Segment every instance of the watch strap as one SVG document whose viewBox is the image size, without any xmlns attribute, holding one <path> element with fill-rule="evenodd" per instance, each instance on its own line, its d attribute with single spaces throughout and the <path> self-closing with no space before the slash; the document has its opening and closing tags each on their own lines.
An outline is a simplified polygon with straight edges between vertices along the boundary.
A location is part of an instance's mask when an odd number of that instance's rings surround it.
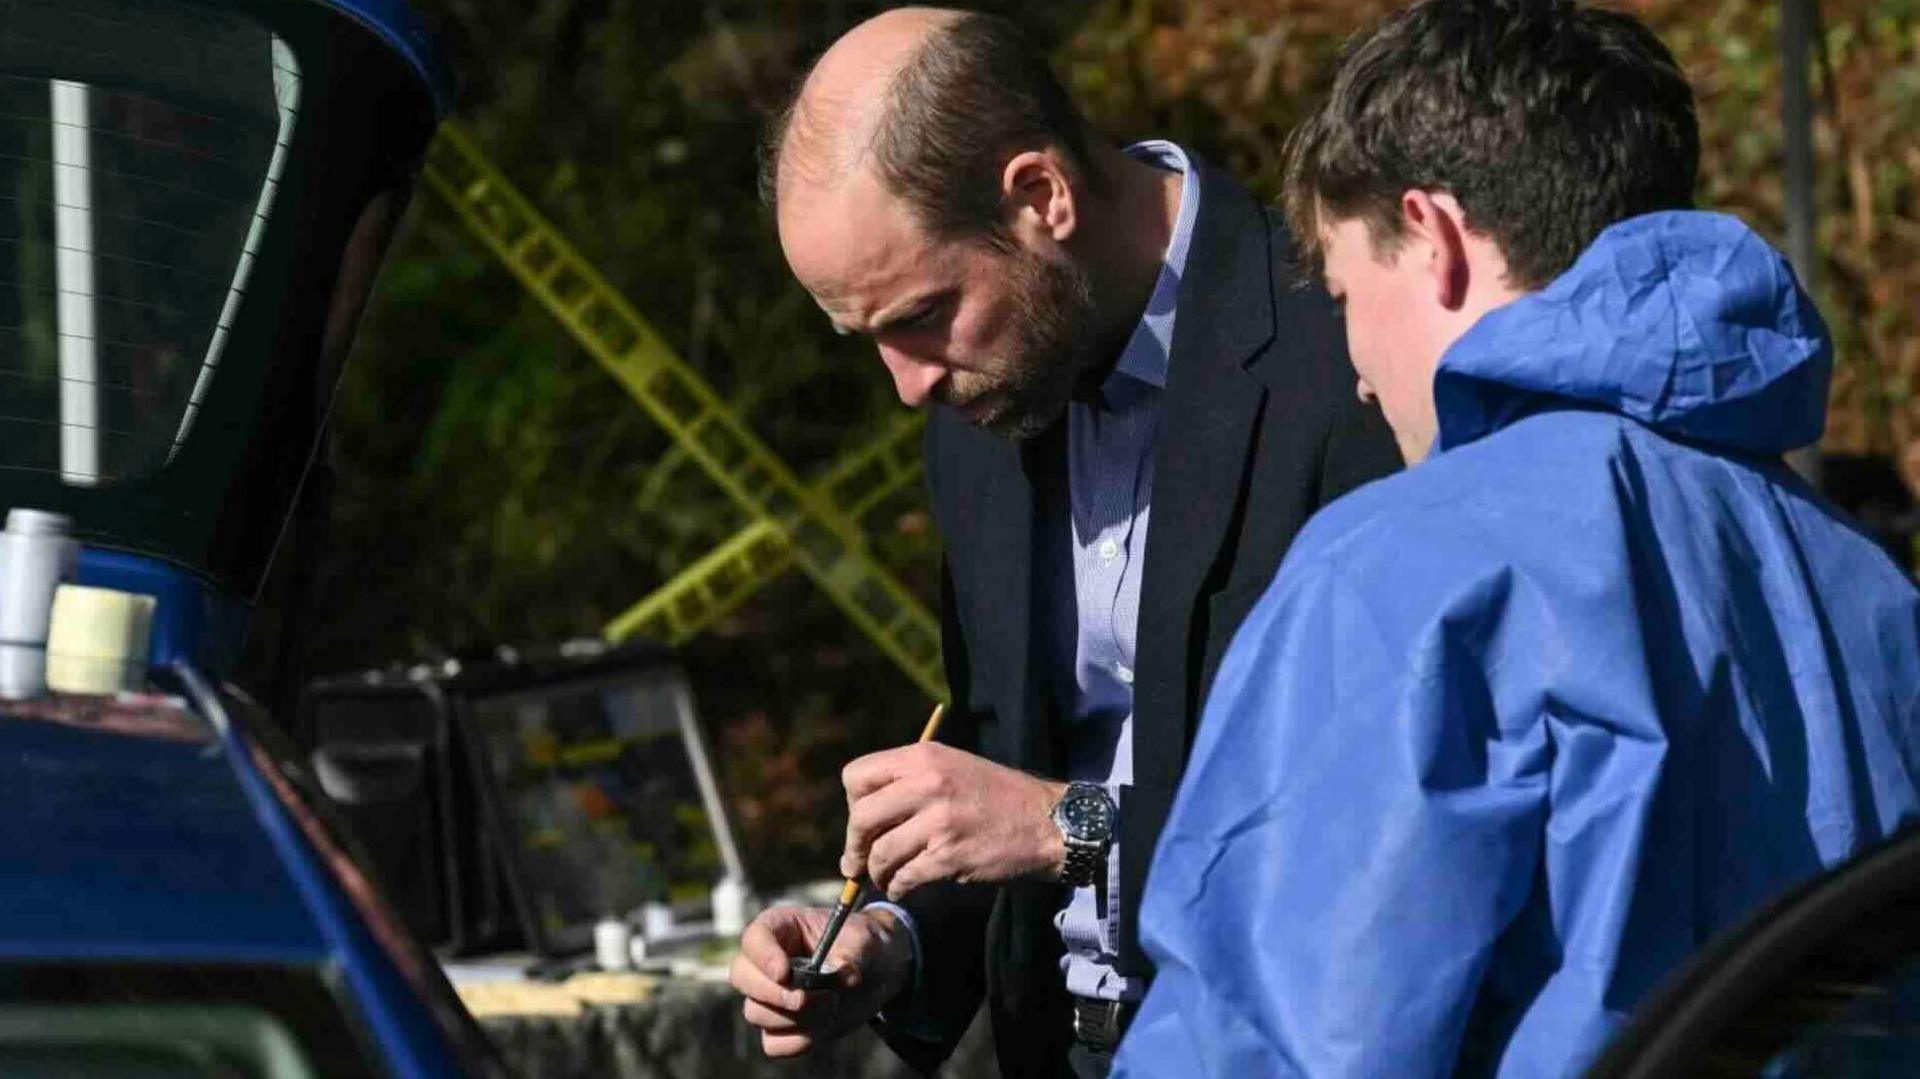
<svg viewBox="0 0 1920 1079">
<path fill-rule="evenodd" d="M 1104 864 L 1107 844 L 1073 840 L 1069 838 L 1066 842 L 1065 860 L 1062 875 L 1063 882 L 1074 887 L 1085 887 L 1093 884 L 1100 868 Z"/>
</svg>

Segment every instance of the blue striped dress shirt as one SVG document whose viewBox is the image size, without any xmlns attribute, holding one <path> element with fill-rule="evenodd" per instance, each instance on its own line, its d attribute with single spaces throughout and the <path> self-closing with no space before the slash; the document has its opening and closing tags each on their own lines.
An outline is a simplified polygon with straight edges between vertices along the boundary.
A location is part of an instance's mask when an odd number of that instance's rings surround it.
<svg viewBox="0 0 1920 1079">
<path fill-rule="evenodd" d="M 1067 414 L 1069 505 L 1046 508 L 1047 536 L 1059 553 L 1042 564 L 1056 570 L 1049 595 L 1056 700 L 1069 723 L 1069 779 L 1103 783 L 1116 801 L 1133 776 L 1132 724 L 1136 629 L 1154 475 L 1153 459 L 1176 311 L 1175 307 L 1199 200 L 1199 184 L 1183 183 L 1177 217 L 1161 273 L 1140 321 L 1094 401 L 1072 401 Z M 1076 888 L 1056 920 L 1066 951 L 1062 963 L 1069 993 L 1104 999 L 1135 1000 L 1144 993 L 1145 985 L 1116 971 L 1119 918 L 1119 851 L 1116 845 L 1108 860 L 1105 888 Z M 1184 151 L 1170 142 L 1150 141 L 1128 147 L 1130 155 L 1184 175 L 1190 166 Z"/>
<path fill-rule="evenodd" d="M 1094 401 L 1072 401 L 1067 414 L 1069 505 L 1043 507 L 1043 539 L 1052 555 L 1044 560 L 1046 621 L 1054 647 L 1052 673 L 1056 701 L 1069 722 L 1069 779 L 1102 783 L 1118 803 L 1120 789 L 1131 782 L 1134 648 L 1153 476 L 1153 458 L 1178 294 L 1200 197 L 1199 184 L 1183 182 L 1176 220 L 1160 274 L 1141 319 Z M 1117 972 L 1119 852 L 1116 847 L 1109 856 L 1105 888 L 1077 888 L 1055 919 L 1067 951 L 1062 964 L 1069 992 L 1111 1000 L 1137 1000 L 1146 986 Z M 1151 139 L 1128 147 L 1126 152 L 1157 167 L 1187 175 L 1191 165 L 1185 152 L 1173 143 Z M 910 1017 L 918 1011 L 920 940 L 911 914 L 893 903 L 875 902 L 868 909 L 892 911 L 905 927 L 914 955 L 914 983 L 897 1016 Z"/>
</svg>

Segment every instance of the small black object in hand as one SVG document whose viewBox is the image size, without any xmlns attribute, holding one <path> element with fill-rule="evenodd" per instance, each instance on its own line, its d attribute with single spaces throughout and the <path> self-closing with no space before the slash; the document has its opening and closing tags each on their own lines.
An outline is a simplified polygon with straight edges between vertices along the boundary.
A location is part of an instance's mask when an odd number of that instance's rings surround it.
<svg viewBox="0 0 1920 1079">
<path fill-rule="evenodd" d="M 813 966 L 810 957 L 796 957 L 790 957 L 790 970 L 791 986 L 806 991 L 830 991 L 839 989 L 838 968 L 817 968 Z"/>
</svg>

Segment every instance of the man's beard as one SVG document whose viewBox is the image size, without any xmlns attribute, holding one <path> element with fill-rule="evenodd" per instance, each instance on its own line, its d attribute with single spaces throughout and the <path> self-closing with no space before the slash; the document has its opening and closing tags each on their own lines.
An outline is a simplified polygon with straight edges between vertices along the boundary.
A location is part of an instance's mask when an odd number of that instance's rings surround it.
<svg viewBox="0 0 1920 1079">
<path fill-rule="evenodd" d="M 1095 356 L 1097 319 L 1091 283 L 1084 269 L 1070 260 L 1053 261 L 1022 250 L 1008 258 L 1015 313 L 1015 340 L 1012 353 L 989 385 L 974 396 L 993 394 L 1002 399 L 990 414 L 974 422 L 993 433 L 1017 441 L 1041 435 L 1060 415 Z"/>
</svg>

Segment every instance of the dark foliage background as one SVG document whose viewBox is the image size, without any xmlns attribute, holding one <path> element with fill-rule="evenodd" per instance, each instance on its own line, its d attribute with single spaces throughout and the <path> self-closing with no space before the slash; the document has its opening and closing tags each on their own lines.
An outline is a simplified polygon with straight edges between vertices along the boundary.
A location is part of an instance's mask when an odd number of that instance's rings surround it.
<svg viewBox="0 0 1920 1079">
<path fill-rule="evenodd" d="M 279 566 L 288 657 L 273 673 L 283 688 L 300 677 L 493 645 L 589 635 L 746 522 L 424 188 L 395 249 L 337 402 L 322 495 L 298 534 L 307 558 Z M 884 4 L 826 0 L 420 0 L 440 27 L 462 78 L 459 115 L 496 163 L 803 476 L 860 443 L 898 406 L 875 359 L 861 343 L 838 338 L 787 275 L 752 182 L 761 117 L 816 51 Z M 1826 0 L 1818 152 L 1823 260 L 1819 291 L 1843 346 L 1828 448 L 1897 464 L 1920 490 L 1920 258 L 1920 1 Z M 759 885 L 832 875 L 843 817 L 836 774 L 847 757 L 914 736 L 928 702 L 802 577 L 773 586 L 685 651 Z M 1013 16 L 1044 40 L 1097 122 L 1114 138 L 1176 137 L 1273 195 L 1278 148 L 1303 103 L 1324 83 L 1342 37 L 1393 5 L 1382 0 L 1077 0 L 981 6 Z M 1627 6 L 1646 17 L 1681 57 L 1699 88 L 1707 151 L 1703 203 L 1739 213 L 1777 239 L 1782 235 L 1776 5 L 1765 0 L 1640 0 Z M 933 604 L 936 542 L 916 491 L 872 512 L 866 522 L 884 557 Z"/>
</svg>

